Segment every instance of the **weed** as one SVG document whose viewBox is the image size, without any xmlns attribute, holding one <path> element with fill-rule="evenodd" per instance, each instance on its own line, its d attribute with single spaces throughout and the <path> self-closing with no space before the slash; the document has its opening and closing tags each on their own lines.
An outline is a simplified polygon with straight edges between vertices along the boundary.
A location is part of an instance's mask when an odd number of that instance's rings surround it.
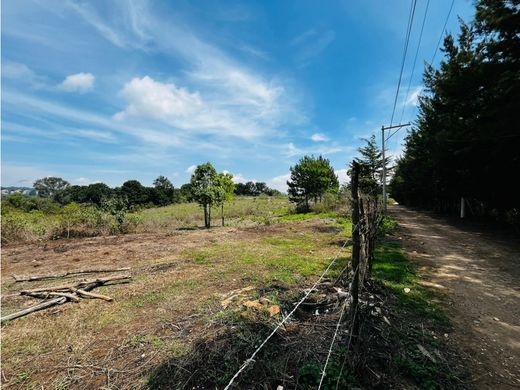
<svg viewBox="0 0 520 390">
<path fill-rule="evenodd" d="M 202 254 L 199 254 L 195 256 L 194 261 L 197 264 L 205 264 L 207 261 L 206 256 Z"/>
<path fill-rule="evenodd" d="M 385 240 L 376 250 L 373 271 L 373 276 L 384 284 L 395 296 L 399 310 L 400 322 L 405 325 L 405 329 L 398 333 L 398 351 L 394 356 L 394 363 L 397 369 L 404 375 L 412 379 L 420 388 L 427 389 L 460 388 L 460 381 L 442 362 L 433 362 L 419 349 L 419 345 L 430 352 L 445 348 L 439 340 L 432 336 L 436 333 L 443 333 L 449 330 L 451 326 L 449 319 L 439 305 L 440 295 L 431 290 L 421 286 L 414 268 L 405 255 L 398 242 Z M 387 226 L 393 226 L 393 222 L 389 221 Z"/>
<path fill-rule="evenodd" d="M 330 360 L 327 366 L 326 373 L 322 386 L 323 390 L 330 389 L 349 389 L 356 385 L 357 383 L 353 374 L 347 367 L 342 368 L 342 354 L 338 354 L 338 358 Z M 302 366 L 299 371 L 299 383 L 302 389 L 311 389 L 315 388 L 319 385 L 323 370 L 323 362 L 311 361 Z"/>
<path fill-rule="evenodd" d="M 440 297 L 431 290 L 421 286 L 414 269 L 400 247 L 399 243 L 386 241 L 376 249 L 375 256 L 375 262 L 373 268 L 373 274 L 375 278 L 383 282 L 386 287 L 390 289 L 397 298 L 400 305 L 408 310 L 413 314 L 419 317 L 432 320 L 437 322 L 445 327 L 449 327 L 450 323 L 448 318 L 438 304 Z M 410 288 L 409 292 L 405 292 L 405 288 Z"/>
</svg>

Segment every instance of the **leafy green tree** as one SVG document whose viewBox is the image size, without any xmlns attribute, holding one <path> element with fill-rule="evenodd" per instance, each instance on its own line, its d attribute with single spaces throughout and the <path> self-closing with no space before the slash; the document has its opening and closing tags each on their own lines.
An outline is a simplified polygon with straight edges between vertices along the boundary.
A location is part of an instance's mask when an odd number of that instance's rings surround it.
<svg viewBox="0 0 520 390">
<path fill-rule="evenodd" d="M 38 191 L 38 195 L 42 197 L 51 198 L 57 193 L 62 190 L 66 188 L 70 185 L 67 181 L 61 178 L 57 177 L 45 177 L 37 180 L 33 183 L 33 187 Z"/>
<path fill-rule="evenodd" d="M 66 205 L 61 209 L 60 216 L 65 226 L 66 230 L 67 239 L 70 238 L 70 234 L 71 230 L 81 219 L 81 206 L 74 202 L 73 202 Z"/>
<path fill-rule="evenodd" d="M 360 169 L 359 188 L 366 193 L 374 193 L 379 191 L 382 180 L 383 161 L 381 149 L 377 145 L 376 137 L 373 135 L 368 139 L 364 139 L 366 145 L 357 149 L 361 155 L 361 157 L 355 159 L 360 165 Z M 386 156 L 385 161 L 387 168 L 390 161 L 391 160 Z"/>
<path fill-rule="evenodd" d="M 310 209 L 309 201 L 313 199 L 315 204 L 320 200 L 324 193 L 329 191 L 333 192 L 337 192 L 339 188 L 339 184 L 338 179 L 329 161 L 321 156 L 317 158 L 313 156 L 304 156 L 295 166 L 290 168 L 291 176 L 289 181 L 287 181 L 289 197 L 290 200 L 306 210 Z"/>
<path fill-rule="evenodd" d="M 194 199 L 200 204 L 204 211 L 204 223 L 206 228 L 211 228 L 211 209 L 217 200 L 218 196 L 218 174 L 210 162 L 197 166 L 197 167 L 191 178 L 191 191 Z"/>
<path fill-rule="evenodd" d="M 216 186 L 217 184 L 218 190 L 217 188 L 216 204 L 221 206 L 221 218 L 222 226 L 226 225 L 225 224 L 224 217 L 224 206 L 225 202 L 232 200 L 234 192 L 236 186 L 232 179 L 233 179 L 233 175 L 228 173 L 219 173 L 217 176 Z"/>
<path fill-rule="evenodd" d="M 159 176 L 153 183 L 154 187 L 150 191 L 150 199 L 154 204 L 164 206 L 172 203 L 174 198 L 174 194 L 175 190 L 173 185 L 169 179 L 164 176 Z"/>
<path fill-rule="evenodd" d="M 85 190 L 85 202 L 91 203 L 95 205 L 100 206 L 103 198 L 110 197 L 114 191 L 104 183 L 95 183 L 87 186 Z"/>
<path fill-rule="evenodd" d="M 148 203 L 149 199 L 149 192 L 147 188 L 142 185 L 139 181 L 135 180 L 129 180 L 124 183 L 120 189 L 120 192 L 123 197 L 127 199 L 129 206 L 139 206 Z"/>
<path fill-rule="evenodd" d="M 179 189 L 174 191 L 174 199 L 176 203 L 190 202 L 194 201 L 194 200 L 191 183 L 187 183 L 182 185 Z"/>
<path fill-rule="evenodd" d="M 101 204 L 101 208 L 106 212 L 112 215 L 116 219 L 118 230 L 121 231 L 124 223 L 126 214 L 129 210 L 129 204 L 128 200 L 124 195 L 118 194 L 114 194 L 107 198 L 103 198 Z"/>
</svg>

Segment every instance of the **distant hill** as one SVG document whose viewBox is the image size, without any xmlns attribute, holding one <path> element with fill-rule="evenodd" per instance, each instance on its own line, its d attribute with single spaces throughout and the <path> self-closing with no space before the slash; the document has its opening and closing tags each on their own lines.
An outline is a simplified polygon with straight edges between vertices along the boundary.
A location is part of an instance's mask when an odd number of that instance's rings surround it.
<svg viewBox="0 0 520 390">
<path fill-rule="evenodd" d="M 26 187 L 21 187 L 11 186 L 9 187 L 0 187 L 1 189 L 1 194 L 4 195 L 8 195 L 16 193 L 22 193 L 23 195 L 30 196 L 37 196 L 37 192 L 34 188 Z"/>
</svg>

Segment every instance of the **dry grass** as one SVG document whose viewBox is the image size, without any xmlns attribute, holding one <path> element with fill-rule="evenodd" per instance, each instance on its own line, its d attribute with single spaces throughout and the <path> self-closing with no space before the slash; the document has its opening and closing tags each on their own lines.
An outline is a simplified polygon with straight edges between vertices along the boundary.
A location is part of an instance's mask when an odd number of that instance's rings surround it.
<svg viewBox="0 0 520 390">
<path fill-rule="evenodd" d="M 256 295 L 262 288 L 277 285 L 293 288 L 309 285 L 335 254 L 343 237 L 341 227 L 330 214 L 328 219 L 310 218 L 276 224 L 259 223 L 253 226 L 217 228 L 210 230 L 177 231 L 165 234 L 146 234 L 78 239 L 7 247 L 3 252 L 2 271 L 2 293 L 13 293 L 29 286 L 36 287 L 44 283 L 13 283 L 11 276 L 15 274 L 41 274 L 103 265 L 130 266 L 133 279 L 130 284 L 109 286 L 96 290 L 115 298 L 113 303 L 95 300 L 85 300 L 78 304 L 68 303 L 57 308 L 16 320 L 2 326 L 2 374 L 4 388 L 98 388 L 105 386 L 124 389 L 146 387 L 149 375 L 154 369 L 173 357 L 189 356 L 196 341 L 222 331 L 226 323 L 217 319 L 223 314 L 220 302 L 224 293 L 252 285 Z M 274 215 L 285 206 L 276 200 L 271 205 L 251 206 L 259 219 Z M 3 311 L 9 312 L 28 302 L 28 298 L 3 299 Z M 173 205 L 169 210 L 150 211 L 149 220 L 168 220 L 168 214 L 178 212 Z M 63 281 L 48 282 L 44 284 L 57 284 Z"/>
<path fill-rule="evenodd" d="M 266 224 L 275 222 L 277 218 L 284 215 L 293 210 L 293 207 L 287 197 L 244 197 L 235 197 L 232 201 L 225 204 L 224 210 L 225 222 L 227 226 L 249 226 L 257 224 Z M 158 208 L 148 209 L 138 213 L 142 217 L 142 221 L 135 231 L 140 232 L 146 232 L 171 231 L 179 229 L 195 229 L 203 226 L 203 215 L 201 207 L 195 203 L 184 203 Z M 212 226 L 221 226 L 220 211 L 219 207 L 212 210 Z"/>
</svg>

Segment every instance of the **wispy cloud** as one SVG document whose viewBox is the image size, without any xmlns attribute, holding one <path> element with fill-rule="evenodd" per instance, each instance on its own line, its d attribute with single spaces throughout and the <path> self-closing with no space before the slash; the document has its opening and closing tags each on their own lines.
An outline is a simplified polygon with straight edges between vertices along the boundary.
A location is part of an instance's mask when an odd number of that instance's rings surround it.
<svg viewBox="0 0 520 390">
<path fill-rule="evenodd" d="M 312 58 L 317 56 L 329 46 L 335 40 L 335 34 L 334 30 L 318 31 L 315 27 L 304 32 L 292 40 L 291 43 L 297 50 L 297 59 L 301 66 L 306 66 Z"/>
<path fill-rule="evenodd" d="M 288 157 L 292 157 L 308 155 L 320 155 L 324 156 L 334 154 L 341 152 L 351 151 L 353 148 L 349 146 L 341 146 L 337 144 L 325 145 L 314 146 L 308 147 L 298 147 L 294 145 L 296 144 L 292 143 L 287 144 L 285 148 L 285 155 Z"/>
<path fill-rule="evenodd" d="M 62 130 L 61 133 L 62 134 L 83 138 L 85 138 L 101 142 L 106 142 L 111 143 L 116 141 L 116 137 L 112 133 L 103 131 L 96 130 L 82 129 L 71 129 L 69 130 Z"/>
<path fill-rule="evenodd" d="M 19 82 L 31 84 L 34 88 L 40 88 L 44 87 L 45 83 L 45 78 L 37 74 L 25 64 L 7 60 L 2 63 L 2 78 L 12 80 Z"/>
</svg>

